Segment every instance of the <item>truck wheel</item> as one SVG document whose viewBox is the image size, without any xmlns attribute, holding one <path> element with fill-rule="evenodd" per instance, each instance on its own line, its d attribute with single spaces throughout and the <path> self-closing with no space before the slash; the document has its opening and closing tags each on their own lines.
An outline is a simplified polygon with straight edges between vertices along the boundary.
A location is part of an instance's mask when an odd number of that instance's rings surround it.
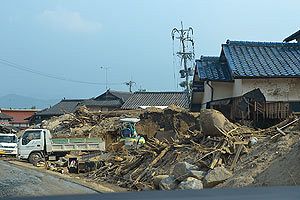
<svg viewBox="0 0 300 200">
<path fill-rule="evenodd" d="M 39 161 L 43 160 L 43 157 L 41 153 L 39 152 L 34 152 L 30 154 L 28 159 L 30 163 L 34 164 L 35 163 L 39 162 Z"/>
</svg>

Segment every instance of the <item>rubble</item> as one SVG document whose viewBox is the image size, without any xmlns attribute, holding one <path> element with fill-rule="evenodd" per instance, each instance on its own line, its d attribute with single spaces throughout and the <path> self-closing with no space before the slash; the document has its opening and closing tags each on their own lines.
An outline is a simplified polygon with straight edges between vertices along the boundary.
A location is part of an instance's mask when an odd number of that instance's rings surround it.
<svg viewBox="0 0 300 200">
<path fill-rule="evenodd" d="M 197 179 L 192 177 L 188 177 L 185 181 L 183 181 L 178 185 L 178 189 L 183 189 L 187 190 L 188 188 L 188 190 L 195 189 L 203 189 L 203 185 L 201 181 Z"/>
<path fill-rule="evenodd" d="M 205 171 L 191 170 L 190 171 L 190 176 L 197 179 L 202 180 L 206 174 L 206 172 Z"/>
<path fill-rule="evenodd" d="M 173 176 L 169 176 L 167 177 L 162 179 L 159 183 L 159 188 L 162 190 L 173 190 L 177 188 L 178 184 L 178 183 L 174 177 Z"/>
<path fill-rule="evenodd" d="M 242 179 L 234 175 L 240 170 L 244 172 L 241 176 L 248 177 L 245 173 L 253 161 L 249 158 L 248 163 L 246 158 L 257 150 L 256 155 L 264 151 L 261 145 L 261 141 L 272 143 L 284 136 L 276 130 L 277 126 L 286 133 L 286 137 L 299 126 L 299 122 L 283 127 L 296 119 L 292 117 L 279 125 L 262 130 L 258 130 L 232 123 L 219 112 L 211 109 L 204 110 L 199 113 L 191 113 L 183 109 L 172 107 L 163 110 L 155 108 L 149 108 L 145 110 L 98 112 L 89 112 L 84 107 L 75 113 L 55 118 L 42 124 L 43 128 L 50 128 L 56 137 L 74 137 L 81 136 L 92 137 L 96 136 L 106 138 L 108 155 L 96 158 L 104 164 L 93 171 L 86 173 L 85 177 L 94 182 L 105 182 L 132 190 L 165 189 L 199 189 L 203 187 L 222 187 L 230 183 L 235 184 Z M 124 117 L 138 117 L 142 120 L 136 125 L 137 132 L 146 138 L 146 144 L 139 148 L 126 149 L 123 142 L 118 142 L 117 138 L 119 133 L 119 119 Z M 254 182 L 256 173 L 246 180 Z M 248 183 L 241 183 L 242 186 Z"/>
<path fill-rule="evenodd" d="M 213 187 L 220 183 L 224 182 L 226 180 L 232 176 L 232 173 L 225 168 L 223 167 L 216 167 L 208 172 L 206 176 L 204 178 L 204 183 L 205 187 Z"/>
<path fill-rule="evenodd" d="M 162 180 L 169 177 L 169 175 L 156 175 L 158 176 L 154 176 L 153 179 L 153 184 L 155 189 L 159 189 L 159 185 L 161 181 Z"/>
<path fill-rule="evenodd" d="M 181 181 L 192 175 L 191 169 L 192 170 L 197 170 L 198 168 L 197 166 L 189 164 L 190 163 L 184 162 L 180 162 L 176 164 L 175 164 L 174 168 L 172 172 L 172 174 L 175 178 L 176 180 Z M 194 172 L 195 174 L 195 171 Z"/>
<path fill-rule="evenodd" d="M 6 134 L 12 133 L 16 133 L 17 131 L 10 127 L 6 126 L 0 125 L 0 133 L 8 133 Z"/>
</svg>

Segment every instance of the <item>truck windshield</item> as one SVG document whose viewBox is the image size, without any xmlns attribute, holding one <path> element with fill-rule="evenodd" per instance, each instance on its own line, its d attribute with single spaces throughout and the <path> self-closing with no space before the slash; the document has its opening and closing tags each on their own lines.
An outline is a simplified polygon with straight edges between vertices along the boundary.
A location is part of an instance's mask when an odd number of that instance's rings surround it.
<svg viewBox="0 0 300 200">
<path fill-rule="evenodd" d="M 22 145 L 26 145 L 32 140 L 36 140 L 41 138 L 41 131 L 26 131 L 23 135 L 22 141 Z"/>
<path fill-rule="evenodd" d="M 15 136 L 0 136 L 0 143 L 16 143 L 17 141 L 17 137 Z"/>
</svg>

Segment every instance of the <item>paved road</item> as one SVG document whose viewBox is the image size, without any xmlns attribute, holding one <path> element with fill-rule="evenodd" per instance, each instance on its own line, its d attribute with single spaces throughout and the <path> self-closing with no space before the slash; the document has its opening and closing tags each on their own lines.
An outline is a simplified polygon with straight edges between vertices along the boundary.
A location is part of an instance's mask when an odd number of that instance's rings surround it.
<svg viewBox="0 0 300 200">
<path fill-rule="evenodd" d="M 52 176 L 48 174 L 25 168 L 18 167 L 5 161 L 0 160 L 0 198 L 13 197 L 36 196 L 62 195 L 69 194 L 95 194 L 96 192 L 92 190 L 74 183 L 69 182 L 57 177 Z"/>
</svg>

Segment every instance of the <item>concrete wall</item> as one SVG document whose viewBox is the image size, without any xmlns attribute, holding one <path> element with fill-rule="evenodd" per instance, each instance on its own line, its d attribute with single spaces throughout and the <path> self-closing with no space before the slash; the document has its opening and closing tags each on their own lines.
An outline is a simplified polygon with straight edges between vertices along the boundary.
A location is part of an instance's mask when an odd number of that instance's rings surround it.
<svg viewBox="0 0 300 200">
<path fill-rule="evenodd" d="M 299 101 L 300 99 L 300 78 L 271 78 L 267 79 L 243 79 L 242 82 L 242 91 L 241 89 L 242 94 L 244 94 L 256 88 L 259 88 L 265 96 L 267 101 Z"/>
</svg>

